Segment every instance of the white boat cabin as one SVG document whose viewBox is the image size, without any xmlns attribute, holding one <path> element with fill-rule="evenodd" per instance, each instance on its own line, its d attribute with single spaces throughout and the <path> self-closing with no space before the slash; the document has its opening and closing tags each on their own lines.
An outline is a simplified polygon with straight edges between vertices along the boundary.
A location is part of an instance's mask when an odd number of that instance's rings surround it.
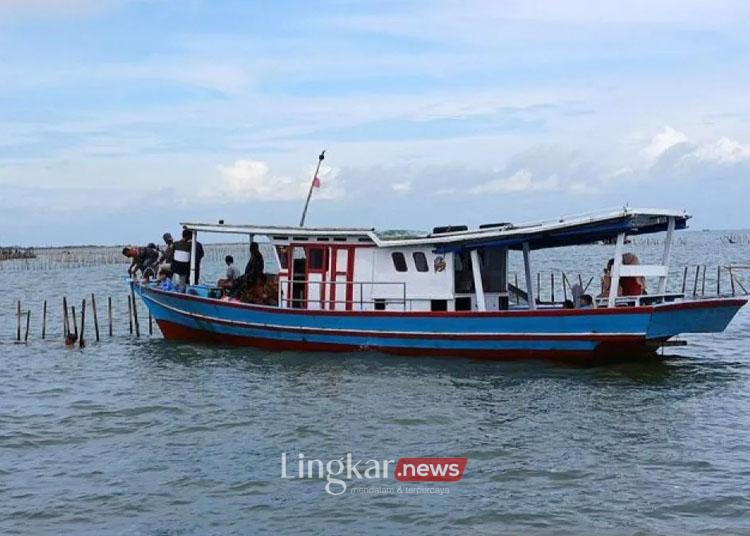
<svg viewBox="0 0 750 536">
<path fill-rule="evenodd" d="M 251 241 L 263 235 L 272 244 L 278 269 L 278 307 L 341 311 L 496 311 L 509 308 L 508 253 L 513 250 L 523 252 L 526 291 L 512 290 L 523 294 L 529 310 L 537 307 L 531 276 L 532 250 L 608 240 L 615 241 L 615 264 L 612 271 L 613 289 L 621 276 L 659 276 L 659 295 L 665 299 L 672 235 L 675 229 L 685 228 L 689 215 L 677 211 L 624 209 L 611 213 L 563 218 L 554 221 L 515 225 L 509 223 L 487 224 L 471 230 L 464 226 L 436 228 L 429 234 L 380 234 L 371 229 L 255 226 L 247 225 L 182 223 L 184 227 L 196 233 L 210 232 L 248 235 Z M 667 231 L 662 265 L 623 265 L 621 261 L 625 236 Z M 616 306 L 620 298 L 612 294 L 603 306 Z"/>
</svg>

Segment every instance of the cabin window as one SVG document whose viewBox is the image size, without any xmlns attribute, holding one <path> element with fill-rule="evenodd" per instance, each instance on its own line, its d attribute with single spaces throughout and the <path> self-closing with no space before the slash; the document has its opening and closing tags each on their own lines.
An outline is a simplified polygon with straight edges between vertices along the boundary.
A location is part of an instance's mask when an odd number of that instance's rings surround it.
<svg viewBox="0 0 750 536">
<path fill-rule="evenodd" d="M 460 297 L 455 299 L 455 311 L 468 311 L 472 310 L 471 303 L 471 297 Z"/>
<path fill-rule="evenodd" d="M 392 258 L 394 266 L 397 272 L 406 272 L 408 268 L 404 254 L 401 252 L 392 252 Z"/>
<path fill-rule="evenodd" d="M 387 310 L 386 309 L 386 301 L 385 299 L 375 298 L 374 301 L 374 310 L 379 311 Z"/>
<path fill-rule="evenodd" d="M 324 266 L 324 248 L 314 247 L 316 248 L 310 248 L 308 252 L 308 269 L 313 270 L 323 270 Z"/>
<path fill-rule="evenodd" d="M 442 312 L 443 311 L 447 311 L 448 307 L 447 306 L 447 300 L 435 299 L 436 300 L 431 300 L 431 311 L 435 312 L 436 311 Z"/>
<path fill-rule="evenodd" d="M 287 270 L 289 262 L 289 248 L 284 246 L 277 246 L 277 251 L 281 270 Z"/>
<path fill-rule="evenodd" d="M 424 252 L 413 252 L 413 256 L 416 268 L 418 272 L 429 272 L 429 266 Z"/>
</svg>

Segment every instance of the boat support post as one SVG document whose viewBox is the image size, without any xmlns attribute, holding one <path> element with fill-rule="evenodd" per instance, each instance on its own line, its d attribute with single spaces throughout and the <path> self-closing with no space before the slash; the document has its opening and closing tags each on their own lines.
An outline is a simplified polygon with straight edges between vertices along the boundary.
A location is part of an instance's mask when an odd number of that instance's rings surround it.
<svg viewBox="0 0 750 536">
<path fill-rule="evenodd" d="M 611 276 L 608 300 L 608 307 L 614 307 L 618 294 L 620 275 L 622 263 L 623 251 L 624 247 L 625 233 L 618 233 L 615 247 L 614 260 Z"/>
<path fill-rule="evenodd" d="M 664 295 L 666 291 L 671 252 L 672 239 L 675 227 L 675 217 L 669 217 L 668 220 L 667 233 L 665 239 L 662 260 L 662 264 L 665 269 L 665 274 L 659 278 L 658 295 Z"/>
<path fill-rule="evenodd" d="M 486 305 L 481 273 L 481 268 L 480 261 L 477 249 L 472 249 L 470 252 L 472 267 L 473 278 L 476 296 L 477 310 L 482 312 L 486 311 Z"/>
<path fill-rule="evenodd" d="M 193 230 L 192 232 L 191 245 L 190 268 L 190 272 L 189 283 L 191 286 L 197 284 L 196 277 L 196 272 L 197 238 L 197 231 Z"/>
<path fill-rule="evenodd" d="M 530 260 L 530 250 L 528 242 L 524 242 L 522 245 L 523 249 L 523 255 L 525 275 L 526 283 L 527 297 L 530 310 L 536 310 L 536 297 L 534 294 L 532 282 Z"/>
</svg>

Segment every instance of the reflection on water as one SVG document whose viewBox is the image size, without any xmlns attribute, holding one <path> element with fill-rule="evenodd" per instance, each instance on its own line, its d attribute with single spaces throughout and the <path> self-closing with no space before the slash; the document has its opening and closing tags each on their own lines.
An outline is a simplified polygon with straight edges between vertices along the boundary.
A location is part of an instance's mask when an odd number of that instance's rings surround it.
<svg viewBox="0 0 750 536">
<path fill-rule="evenodd" d="M 122 313 L 124 292 L 115 266 L 93 270 L 56 272 L 45 275 L 50 291 L 41 297 L 38 279 L 17 274 L 0 282 L 17 293 L 0 306 L 0 477 L 0 531 L 9 534 L 91 534 L 402 533 L 616 533 L 744 533 L 748 526 L 750 486 L 750 380 L 750 310 L 743 310 L 724 335 L 686 337 L 690 345 L 666 351 L 664 356 L 594 367 L 543 361 L 500 362 L 400 357 L 369 353 L 307 354 L 167 343 L 158 337 L 130 337 L 121 317 L 117 317 L 114 337 L 80 350 L 64 350 L 58 332 L 57 305 L 50 309 L 50 341 L 38 341 L 38 328 L 29 347 L 8 344 L 14 334 L 13 299 L 19 297 L 35 311 L 45 297 L 52 303 L 66 295 L 77 304 L 84 294 L 77 285 L 86 282 L 86 293 L 115 297 L 116 313 Z M 325 495 L 322 482 L 280 479 L 280 453 L 330 459 L 352 452 L 356 458 L 396 459 L 403 456 L 468 456 L 469 462 L 464 480 L 450 485 L 448 495 Z M 579 247 L 574 260 L 597 268 L 610 250 Z M 548 265 L 566 267 L 573 261 L 561 252 L 551 251 Z M 704 247 L 706 262 L 721 261 L 729 252 Z M 747 250 L 735 249 L 736 260 L 749 262 Z"/>
</svg>

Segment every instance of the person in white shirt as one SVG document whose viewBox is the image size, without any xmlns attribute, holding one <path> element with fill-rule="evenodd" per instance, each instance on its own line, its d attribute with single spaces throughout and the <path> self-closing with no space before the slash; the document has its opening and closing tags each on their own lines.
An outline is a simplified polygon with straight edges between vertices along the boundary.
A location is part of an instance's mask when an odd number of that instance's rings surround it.
<svg viewBox="0 0 750 536">
<path fill-rule="evenodd" d="M 234 266 L 233 262 L 234 262 L 233 256 L 228 255 L 224 258 L 227 265 L 227 269 L 225 278 L 219 279 L 217 285 L 221 288 L 231 288 L 236 281 L 240 276 L 240 272 L 238 268 Z"/>
</svg>

